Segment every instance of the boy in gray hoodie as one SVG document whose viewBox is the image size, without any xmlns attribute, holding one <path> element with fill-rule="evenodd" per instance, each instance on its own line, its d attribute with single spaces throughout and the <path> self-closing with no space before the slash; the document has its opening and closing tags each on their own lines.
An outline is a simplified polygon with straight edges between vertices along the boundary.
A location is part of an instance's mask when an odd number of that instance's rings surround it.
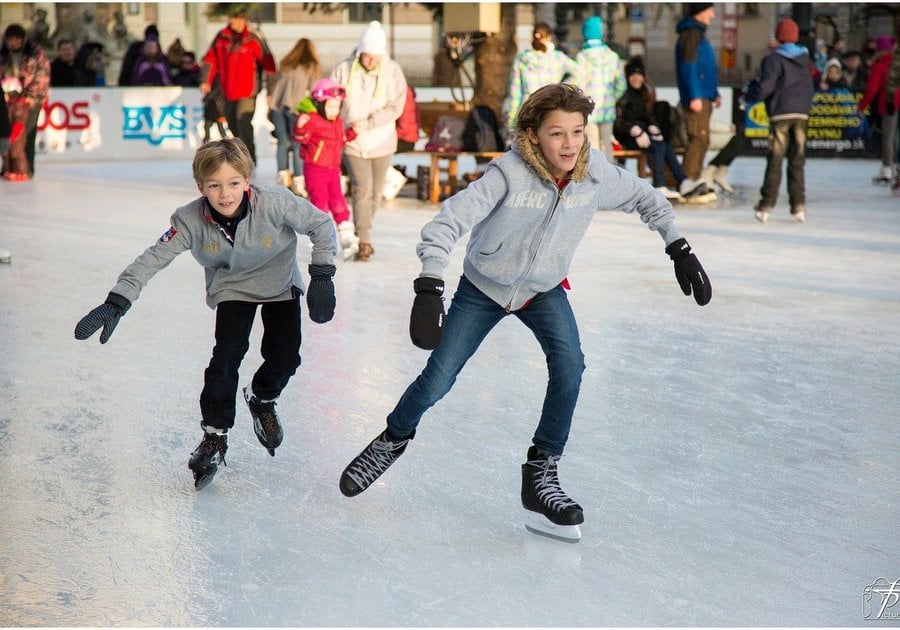
<svg viewBox="0 0 900 630">
<path fill-rule="evenodd" d="M 490 164 L 482 177 L 444 203 L 439 214 L 422 229 L 417 252 L 422 264 L 422 274 L 412 283 L 416 294 L 410 320 L 410 335 L 415 346 L 433 350 L 421 375 L 409 386 L 387 419 L 387 427 L 345 468 L 339 483 L 343 495 L 356 496 L 370 486 L 405 450 L 425 411 L 447 394 L 460 371 L 490 330 L 507 315 L 514 315 L 534 333 L 546 355 L 549 379 L 540 420 L 522 469 L 522 500 L 530 530 L 570 540 L 579 540 L 583 509 L 565 494 L 558 483 L 557 464 L 566 443 L 585 365 L 576 322 L 566 295 L 568 270 L 577 246 L 601 207 L 639 213 L 642 221 L 662 236 L 683 292 L 704 306 L 712 298 L 709 279 L 684 238 L 676 231 L 671 204 L 645 181 L 611 164 L 585 140 L 584 128 L 595 103 L 571 84 L 549 84 L 529 95 L 519 112 L 513 149 Z M 454 245 L 470 231 L 463 272 L 445 320 L 443 304 L 444 274 Z"/>
<path fill-rule="evenodd" d="M 314 245 L 308 270 L 311 278 L 306 297 L 310 318 L 318 324 L 332 320 L 335 307 L 334 283 L 336 243 L 330 217 L 282 186 L 257 186 L 249 182 L 255 165 L 248 149 L 240 139 L 232 138 L 203 144 L 193 159 L 193 175 L 202 196 L 175 211 L 170 226 L 161 237 L 122 272 L 106 300 L 77 323 L 75 339 L 85 340 L 102 327 L 100 343 L 106 343 L 145 285 L 180 254 L 188 249 L 205 270 L 207 304 L 216 311 L 215 344 L 200 397 L 202 440 L 188 462 L 198 491 L 211 481 L 227 450 L 227 432 L 234 425 L 239 366 L 249 346 L 249 335 L 259 306 L 264 330 L 260 349 L 264 361 L 243 393 L 251 413 L 257 438 L 272 456 L 282 440 L 283 433 L 274 403 L 300 364 L 301 333 L 299 296 L 304 293 L 304 283 L 296 261 L 297 233 L 308 235 Z"/>
</svg>

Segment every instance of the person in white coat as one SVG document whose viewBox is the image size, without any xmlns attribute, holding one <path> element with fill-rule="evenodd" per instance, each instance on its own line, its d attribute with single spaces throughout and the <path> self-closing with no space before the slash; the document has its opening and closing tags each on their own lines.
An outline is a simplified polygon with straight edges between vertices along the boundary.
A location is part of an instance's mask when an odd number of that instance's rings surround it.
<svg viewBox="0 0 900 630">
<path fill-rule="evenodd" d="M 372 242 L 372 228 L 374 215 L 381 202 L 386 174 L 397 147 L 396 121 L 404 109 L 407 91 L 407 83 L 402 68 L 387 55 L 386 34 L 380 23 L 373 20 L 362 34 L 358 48 L 353 55 L 338 64 L 331 73 L 331 78 L 345 88 L 346 96 L 341 113 L 343 121 L 356 132 L 356 138 L 344 147 L 344 162 L 350 177 L 352 207 L 356 235 L 359 239 L 359 248 L 355 256 L 357 261 L 367 261 L 374 253 Z"/>
</svg>

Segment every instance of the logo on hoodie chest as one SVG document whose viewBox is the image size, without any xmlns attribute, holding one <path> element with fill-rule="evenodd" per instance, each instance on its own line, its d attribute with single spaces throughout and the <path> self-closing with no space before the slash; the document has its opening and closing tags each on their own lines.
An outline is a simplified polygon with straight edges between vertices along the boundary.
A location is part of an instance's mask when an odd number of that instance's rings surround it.
<svg viewBox="0 0 900 630">
<path fill-rule="evenodd" d="M 546 206 L 550 197 L 550 193 L 543 191 L 529 191 L 525 190 L 511 195 L 507 198 L 506 206 L 510 208 L 540 208 Z"/>
</svg>

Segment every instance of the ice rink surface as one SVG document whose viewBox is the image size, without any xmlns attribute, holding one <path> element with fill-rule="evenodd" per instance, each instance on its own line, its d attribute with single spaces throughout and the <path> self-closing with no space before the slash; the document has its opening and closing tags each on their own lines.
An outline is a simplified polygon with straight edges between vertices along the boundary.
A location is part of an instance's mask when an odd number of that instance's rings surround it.
<svg viewBox="0 0 900 630">
<path fill-rule="evenodd" d="M 500 324 L 465 369 L 452 392 L 426 415 L 406 454 L 365 494 L 348 500 L 337 490 L 340 471 L 384 425 L 384 418 L 428 356 L 407 340 L 418 230 L 437 210 L 408 197 L 388 203 L 377 213 L 371 262 L 338 264 L 336 319 L 321 327 L 304 318 L 303 364 L 278 403 L 287 437 L 272 459 L 257 442 L 246 407 L 240 404 L 225 467 L 207 489 L 196 493 L 185 462 L 201 437 L 197 401 L 213 340 L 214 313 L 204 304 L 202 268 L 186 253 L 153 280 L 106 345 L 73 340 L 75 322 L 104 299 L 122 269 L 165 231 L 171 211 L 196 196 L 187 161 L 42 166 L 29 184 L 0 183 L 0 243 L 13 250 L 12 264 L 0 266 L 0 620 L 2 626 L 879 626 L 899 623 L 871 621 L 881 600 L 864 598 L 867 585 L 900 579 L 900 200 L 870 183 L 876 161 L 811 159 L 807 165 L 808 223 L 792 222 L 784 195 L 768 224 L 757 224 L 751 211 L 765 166 L 762 158 L 739 158 L 731 168 L 737 194 L 708 207 L 677 207 L 678 224 L 711 277 L 715 296 L 704 309 L 680 293 L 661 239 L 632 215 L 599 211 L 571 266 L 571 300 L 579 321 L 587 369 L 569 445 L 559 468 L 564 489 L 586 509 L 582 542 L 568 545 L 525 532 L 519 500 L 520 470 L 539 412 L 545 384 L 544 356 L 528 331 L 512 317 Z M 246 383 L 260 362 L 258 321 L 241 375 Z M 461 243 L 447 276 L 451 296 L 461 269 Z M 257 179 L 272 182 L 275 164 L 262 164 Z M 304 238 L 298 249 L 304 274 L 310 251 Z"/>
</svg>

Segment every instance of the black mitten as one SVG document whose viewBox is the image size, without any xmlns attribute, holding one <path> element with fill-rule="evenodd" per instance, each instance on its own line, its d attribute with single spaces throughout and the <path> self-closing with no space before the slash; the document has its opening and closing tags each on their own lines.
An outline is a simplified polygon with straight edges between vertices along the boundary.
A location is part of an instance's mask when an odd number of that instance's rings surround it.
<svg viewBox="0 0 900 630">
<path fill-rule="evenodd" d="M 410 320 L 410 336 L 414 345 L 422 349 L 431 350 L 437 347 L 441 342 L 445 315 L 442 296 L 444 288 L 444 280 L 428 277 L 419 277 L 414 280 L 414 289 L 416 296 L 413 303 Z"/>
<path fill-rule="evenodd" d="M 105 303 L 93 309 L 77 323 L 75 330 L 75 338 L 79 340 L 85 340 L 95 333 L 98 329 L 103 328 L 100 338 L 100 343 L 105 344 L 113 333 L 120 319 L 131 306 L 131 302 L 123 296 L 113 293 L 109 293 Z"/>
<path fill-rule="evenodd" d="M 711 284 L 707 275 L 696 256 L 692 253 L 689 245 L 685 239 L 681 238 L 668 245 L 665 250 L 673 261 L 676 278 L 684 294 L 689 295 L 693 294 L 694 298 L 698 305 L 704 306 L 710 301 L 712 294 Z"/>
<path fill-rule="evenodd" d="M 306 296 L 310 319 L 316 323 L 322 324 L 331 320 L 334 315 L 336 303 L 334 286 L 332 278 L 336 270 L 335 265 L 309 264 L 308 269 L 311 279 Z"/>
</svg>

